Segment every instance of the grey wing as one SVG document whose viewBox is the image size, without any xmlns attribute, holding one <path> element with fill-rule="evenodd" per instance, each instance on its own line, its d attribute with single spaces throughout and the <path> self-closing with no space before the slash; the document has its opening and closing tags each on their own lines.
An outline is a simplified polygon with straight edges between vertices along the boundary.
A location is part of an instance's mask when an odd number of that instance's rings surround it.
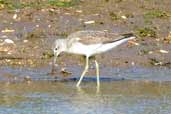
<svg viewBox="0 0 171 114">
<path fill-rule="evenodd" d="M 99 31 L 88 30 L 84 31 L 80 31 L 73 33 L 68 36 L 68 39 L 73 39 L 78 41 L 84 44 L 95 44 L 100 43 L 113 41 L 114 39 L 118 38 L 116 34 L 114 33 L 110 33 L 103 31 Z"/>
</svg>

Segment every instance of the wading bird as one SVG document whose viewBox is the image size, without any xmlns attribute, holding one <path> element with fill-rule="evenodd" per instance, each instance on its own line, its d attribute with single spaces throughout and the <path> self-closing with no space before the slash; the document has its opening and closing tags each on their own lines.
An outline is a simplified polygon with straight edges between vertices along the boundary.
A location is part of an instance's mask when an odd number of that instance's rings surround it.
<svg viewBox="0 0 171 114">
<path fill-rule="evenodd" d="M 84 55 L 86 58 L 86 62 L 84 71 L 83 71 L 79 80 L 76 86 L 79 87 L 82 80 L 84 76 L 88 70 L 89 66 L 89 59 L 90 57 L 110 50 L 127 41 L 135 38 L 135 37 L 132 33 L 124 34 L 117 35 L 113 33 L 109 33 L 104 31 L 96 31 L 90 30 L 86 30 L 84 31 L 79 31 L 71 34 L 65 39 L 57 39 L 54 44 L 53 48 L 54 54 L 54 59 L 53 64 L 55 64 L 58 56 L 61 52 L 71 53 L 80 55 Z M 97 61 L 95 60 L 96 69 L 97 81 L 97 87 L 101 86 L 100 85 L 99 72 L 99 66 Z M 52 73 L 54 70 L 54 66 L 52 69 Z"/>
</svg>

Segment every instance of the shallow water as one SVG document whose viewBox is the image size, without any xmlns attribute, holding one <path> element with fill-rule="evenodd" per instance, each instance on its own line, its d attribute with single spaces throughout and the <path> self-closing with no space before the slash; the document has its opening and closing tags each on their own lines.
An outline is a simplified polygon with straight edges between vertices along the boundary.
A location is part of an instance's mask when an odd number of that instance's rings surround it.
<svg viewBox="0 0 171 114">
<path fill-rule="evenodd" d="M 144 69 L 140 68 L 120 69 L 114 69 L 111 71 L 115 74 L 117 78 L 109 77 L 105 77 L 101 76 L 101 86 L 99 92 L 97 92 L 96 85 L 94 78 L 86 78 L 82 84 L 81 82 L 81 88 L 75 88 L 76 81 L 72 80 L 74 78 L 71 78 L 67 81 L 52 80 L 49 76 L 45 75 L 46 71 L 39 72 L 34 70 L 19 69 L 15 69 L 3 68 L 3 72 L 8 72 L 20 77 L 26 74 L 37 78 L 32 78 L 32 82 L 26 81 L 10 81 L 12 82 L 1 80 L 0 85 L 0 114 L 81 114 L 144 114 L 171 114 L 171 82 L 169 79 L 171 75 L 169 69 Z M 115 79 L 119 79 L 118 76 L 122 80 L 113 80 Z M 166 80 L 158 80 L 162 78 Z M 159 79 L 155 80 L 155 77 Z"/>
<path fill-rule="evenodd" d="M 31 82 L 30 84 L 24 83 L 14 83 L 10 84 L 0 83 L 1 88 L 0 101 L 0 113 L 5 114 L 13 113 L 14 114 L 22 113 L 23 114 L 81 114 L 79 113 L 87 114 L 118 114 L 171 114 L 171 82 L 159 83 L 155 82 L 131 81 L 117 81 L 108 83 L 106 82 L 102 83 L 101 88 L 99 93 L 96 93 L 96 88 L 93 82 L 82 83 L 84 84 L 83 88 L 79 90 L 75 88 L 75 83 L 73 82 L 62 83 L 60 82 L 38 81 L 36 82 Z"/>
</svg>

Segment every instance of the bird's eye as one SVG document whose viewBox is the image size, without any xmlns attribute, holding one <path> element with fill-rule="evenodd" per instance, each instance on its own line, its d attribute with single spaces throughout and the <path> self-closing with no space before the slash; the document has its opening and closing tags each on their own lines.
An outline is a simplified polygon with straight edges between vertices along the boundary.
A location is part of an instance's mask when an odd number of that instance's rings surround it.
<svg viewBox="0 0 171 114">
<path fill-rule="evenodd" d="M 56 47 L 55 50 L 56 51 L 59 49 Z"/>
</svg>

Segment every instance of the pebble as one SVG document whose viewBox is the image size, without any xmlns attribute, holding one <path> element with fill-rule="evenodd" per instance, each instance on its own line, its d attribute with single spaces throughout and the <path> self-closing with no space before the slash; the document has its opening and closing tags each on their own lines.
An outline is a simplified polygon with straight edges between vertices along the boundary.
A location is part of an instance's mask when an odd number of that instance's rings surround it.
<svg viewBox="0 0 171 114">
<path fill-rule="evenodd" d="M 68 71 L 67 72 L 66 68 L 62 68 L 61 71 L 62 74 L 67 75 L 71 75 L 73 73 Z"/>
<path fill-rule="evenodd" d="M 4 43 L 13 44 L 14 44 L 14 41 L 10 39 L 6 39 L 5 38 Z"/>
<path fill-rule="evenodd" d="M 71 15 L 71 13 L 67 13 L 66 11 L 65 15 Z"/>
<path fill-rule="evenodd" d="M 9 52 L 6 54 L 10 55 L 13 53 Z"/>
<path fill-rule="evenodd" d="M 77 13 L 82 13 L 84 11 L 80 10 L 76 10 Z"/>
<path fill-rule="evenodd" d="M 134 45 L 139 46 L 140 44 L 132 40 L 129 40 L 128 43 Z"/>
<path fill-rule="evenodd" d="M 28 84 L 31 83 L 32 80 L 30 76 L 25 76 L 24 78 L 24 82 L 25 80 Z"/>
<path fill-rule="evenodd" d="M 13 29 L 7 29 L 7 28 L 1 31 L 3 33 L 8 33 L 16 31 Z"/>
<path fill-rule="evenodd" d="M 165 54 L 169 53 L 169 51 L 160 49 L 159 52 L 161 53 L 165 53 Z"/>
<path fill-rule="evenodd" d="M 11 44 L 15 45 L 14 41 L 10 39 L 5 39 L 1 44 L 0 42 L 0 46 L 2 46 L 6 44 Z"/>
<path fill-rule="evenodd" d="M 0 52 L 8 52 L 9 50 L 9 48 L 0 47 Z"/>
<path fill-rule="evenodd" d="M 153 52 L 154 51 L 149 51 L 148 54 L 152 54 Z"/>
<path fill-rule="evenodd" d="M 27 40 L 23 40 L 24 43 L 27 43 L 29 41 Z"/>
<path fill-rule="evenodd" d="M 0 4 L 0 10 L 4 8 L 4 4 Z"/>
<path fill-rule="evenodd" d="M 84 22 L 84 24 L 94 24 L 96 22 L 93 20 L 89 21 Z"/>
<path fill-rule="evenodd" d="M 17 19 L 17 14 L 14 14 L 13 17 L 13 19 Z"/>
<path fill-rule="evenodd" d="M 37 29 L 39 26 L 40 25 L 36 25 Z"/>
<path fill-rule="evenodd" d="M 51 28 L 51 25 L 48 25 L 48 28 Z"/>
<path fill-rule="evenodd" d="M 11 60 L 10 59 L 6 59 L 5 58 L 6 62 L 11 62 Z"/>
<path fill-rule="evenodd" d="M 124 15 L 120 17 L 123 19 L 127 19 L 128 18 Z"/>
<path fill-rule="evenodd" d="M 131 62 L 131 65 L 134 66 L 135 66 L 135 62 Z"/>
</svg>

